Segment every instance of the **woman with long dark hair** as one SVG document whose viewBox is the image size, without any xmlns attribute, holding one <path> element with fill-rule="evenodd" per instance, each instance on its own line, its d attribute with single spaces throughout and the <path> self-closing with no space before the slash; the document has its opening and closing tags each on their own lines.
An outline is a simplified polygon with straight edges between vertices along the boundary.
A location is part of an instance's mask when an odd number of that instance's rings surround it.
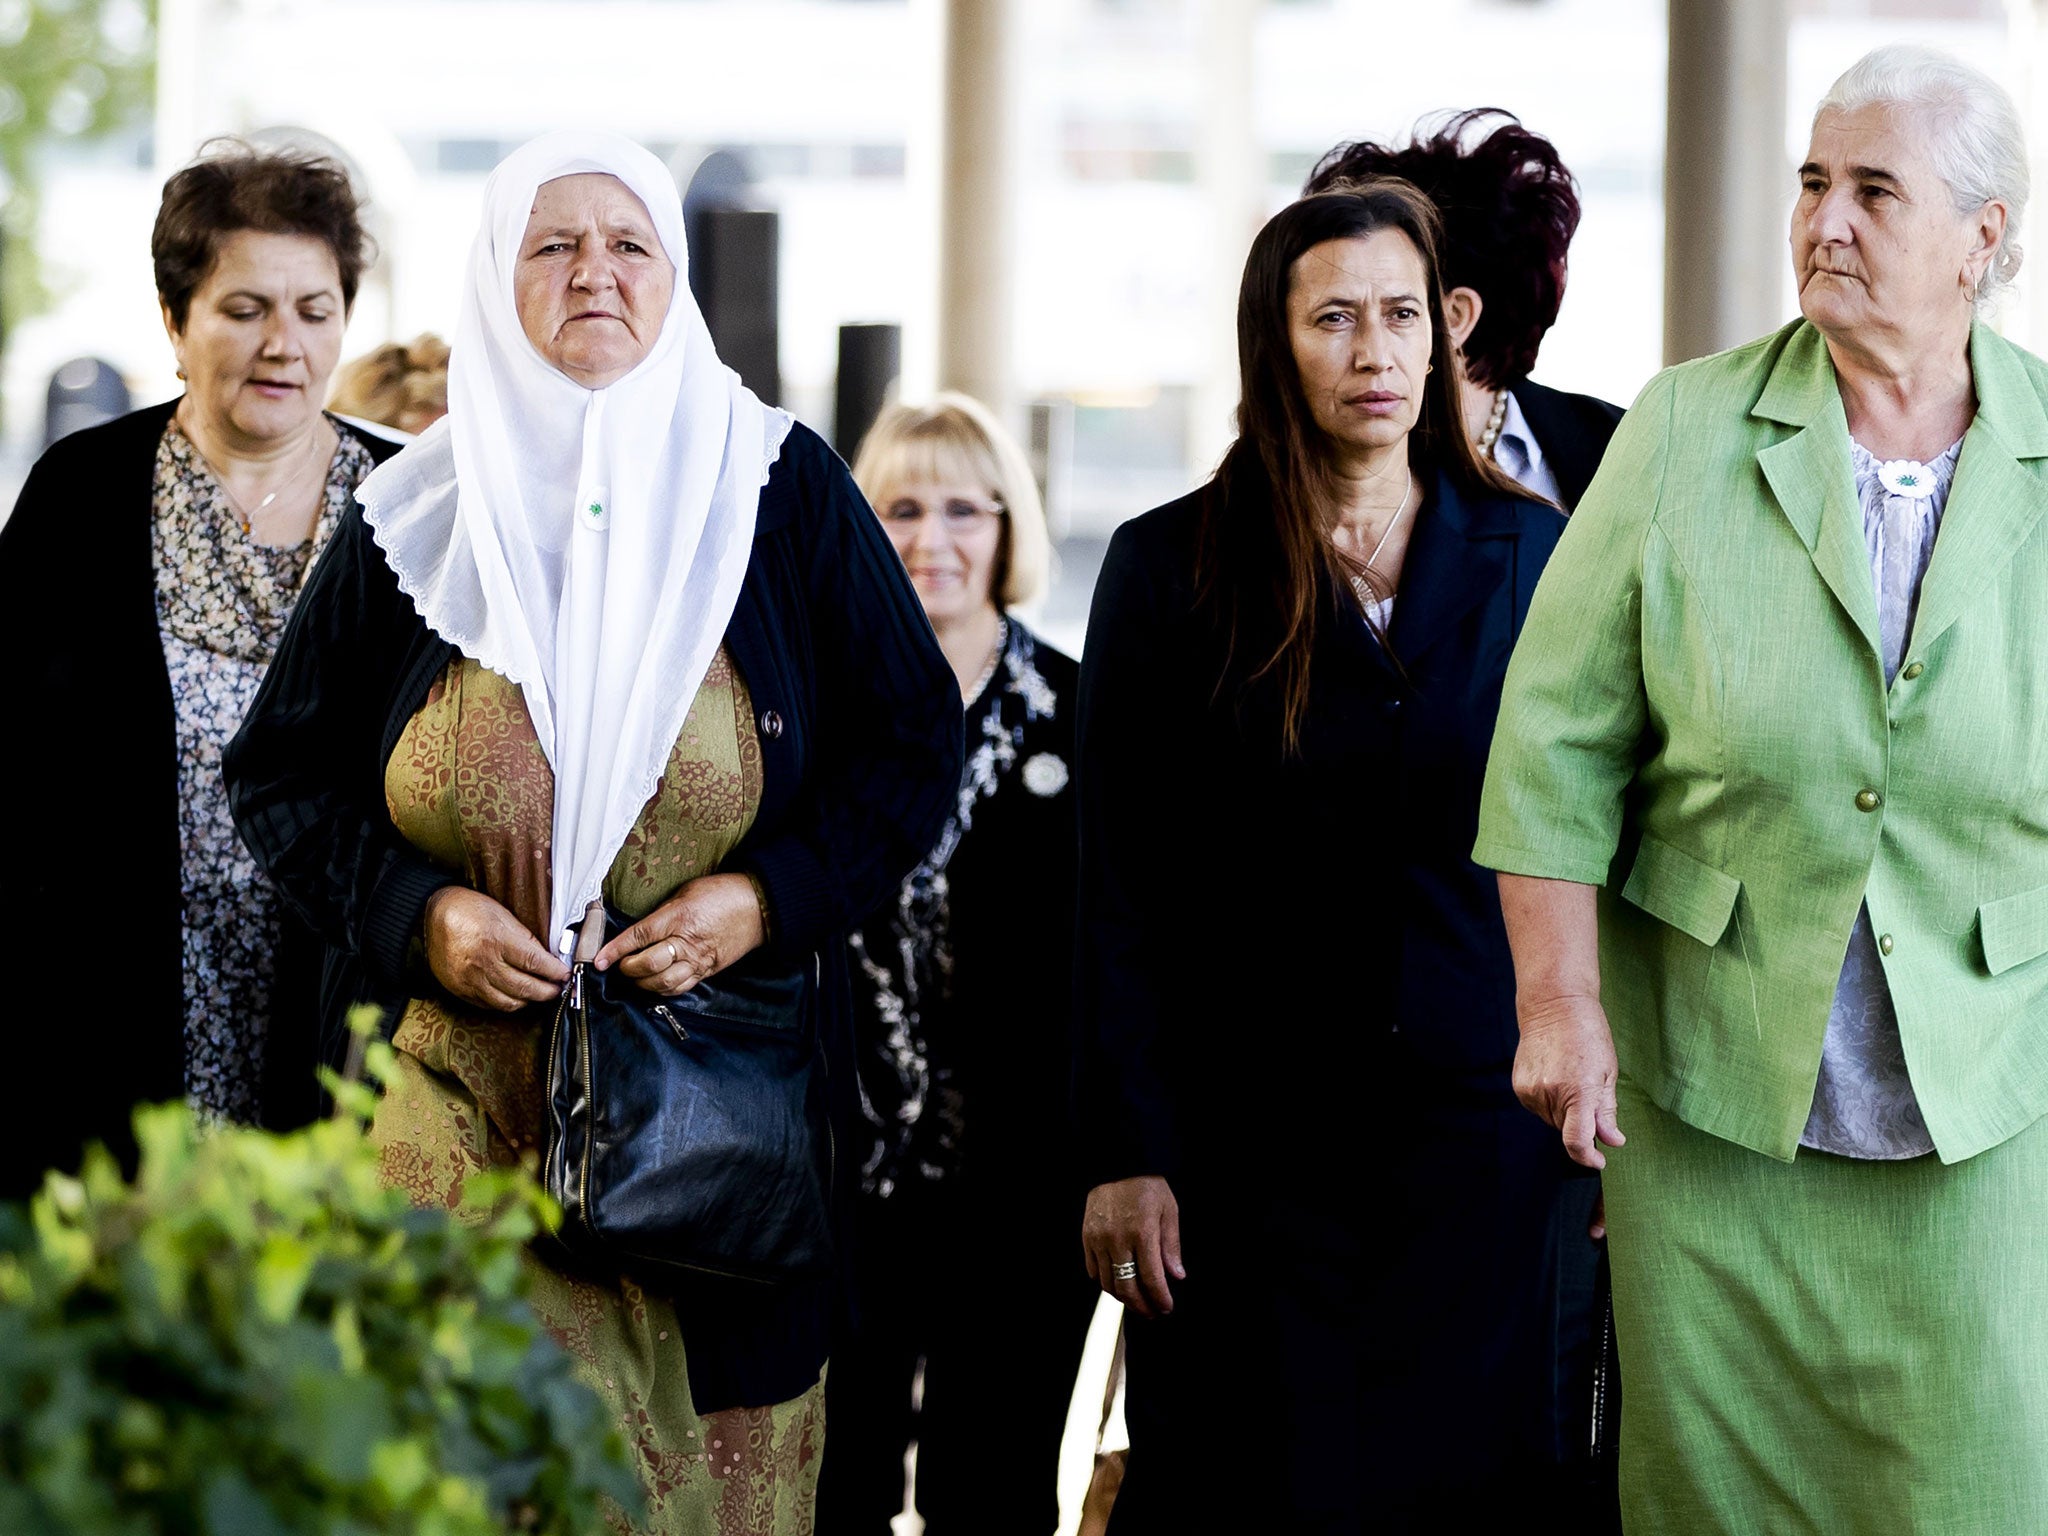
<svg viewBox="0 0 2048 1536">
<path fill-rule="evenodd" d="M 1213 1529 L 1220 1466 L 1256 1505 L 1241 1523 L 1287 1532 L 1447 1529 L 1546 1498 L 1561 1456 L 1548 1377 L 1554 1322 L 1546 1242 L 1567 1163 L 1509 1084 L 1516 1033 L 1511 962 L 1491 881 L 1468 857 L 1506 659 L 1564 519 L 1477 454 L 1463 427 L 1440 289 L 1437 214 L 1409 183 L 1385 179 L 1296 202 L 1255 239 L 1239 296 L 1240 435 L 1210 483 L 1117 532 L 1095 594 L 1079 699 L 1081 1108 L 1090 1192 L 1083 1235 L 1091 1274 L 1138 1315 L 1129 1333 L 1130 1464 L 1113 1531 Z"/>
<path fill-rule="evenodd" d="M 1338 190 L 1355 180 L 1392 176 L 1408 180 L 1430 198 L 1443 222 L 1442 271 L 1446 317 L 1458 362 L 1464 423 L 1481 456 L 1493 460 L 1530 491 L 1571 512 L 1584 494 L 1621 417 L 1621 408 L 1605 400 L 1542 386 L 1531 378 L 1543 339 L 1557 318 L 1565 295 L 1568 249 L 1582 219 L 1577 183 L 1554 144 L 1499 108 L 1481 107 L 1419 123 L 1409 142 L 1398 145 L 1362 141 L 1339 144 L 1320 159 L 1303 190 L 1307 194 Z"/>
</svg>

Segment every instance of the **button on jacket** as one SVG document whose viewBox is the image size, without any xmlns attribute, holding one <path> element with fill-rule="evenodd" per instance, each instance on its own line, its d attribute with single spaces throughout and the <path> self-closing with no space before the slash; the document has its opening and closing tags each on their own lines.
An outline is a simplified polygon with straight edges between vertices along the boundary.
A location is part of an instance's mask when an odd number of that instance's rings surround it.
<svg viewBox="0 0 2048 1536">
<path fill-rule="evenodd" d="M 1969 353 L 1978 398 L 1898 679 L 1887 688 L 1843 406 L 1822 337 L 1802 320 L 1752 345 L 1664 372 L 1629 412 L 1540 585 L 1506 682 L 1474 857 L 1502 871 L 1601 885 L 1602 990 L 1623 1070 L 1666 1109 L 1701 1129 L 1784 1160 L 1793 1156 L 1814 1092 L 1829 1007 L 1860 902 L 1878 933 L 1912 1082 L 1940 1157 L 1951 1163 L 2000 1143 L 2048 1110 L 2048 526 L 2048 364 L 1977 326 Z"/>
</svg>

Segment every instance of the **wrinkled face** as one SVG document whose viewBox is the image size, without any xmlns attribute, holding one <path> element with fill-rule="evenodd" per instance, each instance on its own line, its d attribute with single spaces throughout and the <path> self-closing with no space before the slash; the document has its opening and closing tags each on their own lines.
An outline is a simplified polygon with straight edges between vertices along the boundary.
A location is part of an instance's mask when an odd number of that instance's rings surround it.
<svg viewBox="0 0 2048 1536">
<path fill-rule="evenodd" d="M 1980 215 L 1957 213 L 1952 196 L 1919 146 L 1924 138 L 1911 114 L 1877 104 L 1850 112 L 1826 112 L 1816 121 L 1791 220 L 1791 248 L 1802 313 L 1825 335 L 1844 339 L 1877 332 L 1910 333 L 1932 321 L 1956 315 L 1995 251 L 1995 237 L 1986 245 Z"/>
<path fill-rule="evenodd" d="M 514 272 L 514 298 L 523 331 L 539 353 L 554 367 L 587 389 L 602 389 L 622 377 L 643 359 L 659 336 L 673 297 L 676 273 L 642 201 L 617 178 L 598 172 L 561 177 L 543 184 L 536 193 Z"/>
<path fill-rule="evenodd" d="M 241 230 L 221 240 L 213 266 L 191 298 L 182 332 L 165 312 L 166 327 L 187 382 L 187 397 L 209 431 L 253 447 L 291 437 L 316 418 L 340 353 L 346 320 L 339 270 L 331 248 L 319 237 Z"/>
<path fill-rule="evenodd" d="M 1304 252 L 1293 264 L 1288 301 L 1289 333 L 1302 387 L 1314 422 L 1333 439 L 1338 451 L 1366 452 L 1395 445 L 1412 429 L 1419 415 L 1432 346 L 1426 276 L 1419 252 L 1404 232 L 1388 228 L 1366 236 L 1325 241 Z"/>
<path fill-rule="evenodd" d="M 889 485 L 875 503 L 877 514 L 894 544 L 935 628 L 994 605 L 992 582 L 1000 548 L 1005 515 L 987 488 L 964 482 L 919 482 Z"/>
</svg>

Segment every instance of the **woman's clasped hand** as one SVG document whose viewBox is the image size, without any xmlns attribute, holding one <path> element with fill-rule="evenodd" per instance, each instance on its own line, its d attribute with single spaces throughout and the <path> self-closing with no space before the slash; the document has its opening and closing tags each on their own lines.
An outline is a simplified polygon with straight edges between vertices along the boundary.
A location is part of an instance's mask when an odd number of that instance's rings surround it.
<svg viewBox="0 0 2048 1536">
<path fill-rule="evenodd" d="M 569 977 L 569 967 L 547 949 L 509 909 L 482 891 L 453 884 L 442 887 L 428 898 L 422 921 L 425 958 L 436 980 L 457 997 L 497 1011 L 514 1012 L 527 1005 L 551 1001 Z"/>
<path fill-rule="evenodd" d="M 667 996 L 681 995 L 702 980 L 730 966 L 763 943 L 767 934 L 754 884 L 744 874 L 711 874 L 686 883 L 674 897 L 609 941 L 594 959 L 598 970 L 614 967 L 648 991 Z"/>
</svg>

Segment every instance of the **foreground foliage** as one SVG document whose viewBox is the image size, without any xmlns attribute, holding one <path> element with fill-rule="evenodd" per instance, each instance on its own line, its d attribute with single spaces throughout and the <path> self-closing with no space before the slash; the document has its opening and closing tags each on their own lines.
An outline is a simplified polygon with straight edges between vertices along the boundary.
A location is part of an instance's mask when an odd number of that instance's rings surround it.
<svg viewBox="0 0 2048 1536">
<path fill-rule="evenodd" d="M 495 1174 L 473 1181 L 459 1213 L 419 1211 L 381 1181 L 363 1132 L 370 1094 L 337 1084 L 349 1115 L 288 1136 L 200 1126 L 182 1104 L 139 1111 L 140 1169 L 132 1186 L 97 1148 L 78 1179 L 52 1176 L 30 1207 L 0 1206 L 0 1531 L 10 1536 L 470 1536 L 599 1531 L 605 1496 L 637 1511 L 640 1491 L 604 1409 L 527 1310 L 521 1248 L 554 1213 L 525 1175 Z"/>
</svg>

